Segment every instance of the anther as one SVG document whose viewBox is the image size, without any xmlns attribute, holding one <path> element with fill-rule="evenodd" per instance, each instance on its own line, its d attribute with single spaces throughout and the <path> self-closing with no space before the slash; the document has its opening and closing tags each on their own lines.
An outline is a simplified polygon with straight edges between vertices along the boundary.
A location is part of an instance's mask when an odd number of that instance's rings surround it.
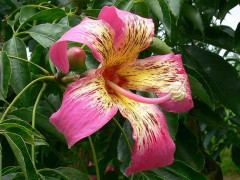
<svg viewBox="0 0 240 180">
<path fill-rule="evenodd" d="M 179 81 L 175 82 L 173 82 L 169 87 L 169 92 L 171 96 L 171 99 L 177 102 L 182 100 L 186 97 L 187 93 L 185 87 L 185 82 L 183 83 Z"/>
</svg>

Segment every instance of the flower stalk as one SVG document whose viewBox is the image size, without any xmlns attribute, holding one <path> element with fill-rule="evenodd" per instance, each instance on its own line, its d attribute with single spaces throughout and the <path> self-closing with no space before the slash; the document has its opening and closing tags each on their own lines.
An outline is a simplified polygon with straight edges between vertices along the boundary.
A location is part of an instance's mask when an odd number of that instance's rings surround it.
<svg viewBox="0 0 240 180">
<path fill-rule="evenodd" d="M 36 129 L 35 128 L 36 112 L 36 110 L 42 95 L 47 86 L 47 85 L 48 84 L 44 83 L 38 95 L 35 103 L 33 108 L 32 117 L 32 128 Z M 32 161 L 35 167 L 35 145 L 32 145 L 31 147 L 31 151 Z M 34 136 L 33 134 L 33 138 L 34 140 Z"/>
<path fill-rule="evenodd" d="M 98 164 L 96 153 L 93 142 L 91 136 L 88 136 L 89 141 L 93 156 L 93 160 L 96 171 L 97 180 L 100 180 L 100 174 Z"/>
<path fill-rule="evenodd" d="M 49 75 L 50 74 L 47 70 L 36 64 L 32 62 L 25 59 L 14 56 L 12 56 L 8 55 L 9 58 L 11 58 L 15 59 L 20 60 L 33 65 L 42 71 L 45 75 Z"/>
<path fill-rule="evenodd" d="M 23 89 L 22 90 L 13 100 L 9 105 L 8 107 L 2 116 L 0 120 L 0 123 L 3 122 L 3 121 L 12 107 L 21 96 L 24 92 L 34 84 L 40 81 L 47 80 L 53 80 L 56 78 L 53 76 L 43 76 L 45 77 L 41 77 L 37 79 L 36 79 L 30 83 Z"/>
</svg>

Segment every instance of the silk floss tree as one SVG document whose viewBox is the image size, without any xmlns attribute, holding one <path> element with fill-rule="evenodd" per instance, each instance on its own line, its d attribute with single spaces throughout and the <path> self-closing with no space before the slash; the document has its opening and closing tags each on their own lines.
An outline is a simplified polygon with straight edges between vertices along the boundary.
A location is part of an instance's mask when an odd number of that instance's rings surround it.
<svg viewBox="0 0 240 180">
<path fill-rule="evenodd" d="M 126 170 L 126 174 L 129 175 L 135 172 L 151 169 L 166 165 L 172 164 L 174 160 L 175 145 L 170 136 L 167 126 L 165 117 L 156 105 L 159 104 L 162 109 L 171 112 L 185 112 L 192 108 L 193 104 L 187 75 L 182 64 L 181 55 L 170 54 L 153 56 L 145 59 L 137 59 L 140 52 L 147 48 L 150 44 L 154 35 L 154 25 L 151 19 L 147 19 L 131 13 L 113 7 L 104 7 L 101 11 L 97 20 L 86 18 L 78 25 L 68 31 L 56 42 L 52 46 L 50 50 L 50 56 L 54 64 L 64 73 L 68 73 L 70 67 L 67 54 L 68 47 L 67 42 L 69 41 L 81 43 L 86 45 L 91 49 L 94 56 L 100 63 L 99 68 L 89 70 L 84 73 L 85 75 L 68 86 L 64 94 L 62 104 L 59 110 L 50 117 L 50 120 L 59 131 L 63 133 L 67 140 L 69 148 L 78 141 L 94 133 L 107 123 L 119 110 L 123 116 L 129 120 L 133 129 L 133 137 L 135 143 L 132 149 L 131 165 Z M 148 98 L 133 93 L 129 90 L 147 91 L 156 93 L 159 98 Z"/>
</svg>

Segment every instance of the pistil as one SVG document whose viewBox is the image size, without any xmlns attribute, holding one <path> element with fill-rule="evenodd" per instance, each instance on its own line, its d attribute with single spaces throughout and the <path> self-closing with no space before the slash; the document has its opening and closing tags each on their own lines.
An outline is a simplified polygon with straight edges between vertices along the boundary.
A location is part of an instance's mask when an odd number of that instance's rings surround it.
<svg viewBox="0 0 240 180">
<path fill-rule="evenodd" d="M 169 93 L 166 95 L 160 98 L 148 98 L 135 94 L 130 91 L 124 89 L 112 82 L 108 80 L 106 80 L 106 84 L 118 93 L 119 93 L 131 99 L 142 103 L 153 104 L 158 104 L 162 103 L 171 99 L 171 94 Z"/>
</svg>

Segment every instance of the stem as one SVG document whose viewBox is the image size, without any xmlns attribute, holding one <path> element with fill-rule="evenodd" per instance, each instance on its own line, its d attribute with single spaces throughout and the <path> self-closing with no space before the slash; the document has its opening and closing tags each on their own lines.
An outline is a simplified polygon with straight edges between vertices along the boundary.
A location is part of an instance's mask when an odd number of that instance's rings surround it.
<svg viewBox="0 0 240 180">
<path fill-rule="evenodd" d="M 15 33 L 14 34 L 15 36 L 19 36 L 27 34 L 30 34 L 26 31 L 23 32 Z"/>
<path fill-rule="evenodd" d="M 115 117 L 112 118 L 119 128 L 123 136 L 125 141 L 127 144 L 128 148 L 131 154 L 132 150 L 132 148 L 127 136 L 124 130 Z"/>
<path fill-rule="evenodd" d="M 97 179 L 98 180 L 100 180 L 100 176 L 98 164 L 97 158 L 95 150 L 91 136 L 88 136 L 89 141 L 91 148 L 93 156 L 93 159 L 96 171 Z"/>
<path fill-rule="evenodd" d="M 9 58 L 17 59 L 31 64 L 35 66 L 41 70 L 45 75 L 49 75 L 50 74 L 47 70 L 36 64 L 32 62 L 25 59 L 13 56 L 8 55 Z"/>
<path fill-rule="evenodd" d="M 37 79 L 36 79 L 30 83 L 23 89 L 22 90 L 13 100 L 8 107 L 2 116 L 0 120 L 0 124 L 2 122 L 12 107 L 21 95 L 30 87 L 34 84 L 39 81 L 46 80 L 53 80 L 56 78 L 53 76 L 43 76 L 45 77 L 41 77 Z"/>
<path fill-rule="evenodd" d="M 48 84 L 44 83 L 38 95 L 35 103 L 33 108 L 32 117 L 32 128 L 36 129 L 35 128 L 35 126 L 36 112 L 37 106 L 45 89 L 46 89 L 47 85 Z M 32 150 L 31 153 L 32 157 L 32 161 L 35 167 L 35 147 L 36 146 L 32 145 L 31 150 Z M 33 138 L 34 140 L 34 135 L 32 136 Z"/>
</svg>

